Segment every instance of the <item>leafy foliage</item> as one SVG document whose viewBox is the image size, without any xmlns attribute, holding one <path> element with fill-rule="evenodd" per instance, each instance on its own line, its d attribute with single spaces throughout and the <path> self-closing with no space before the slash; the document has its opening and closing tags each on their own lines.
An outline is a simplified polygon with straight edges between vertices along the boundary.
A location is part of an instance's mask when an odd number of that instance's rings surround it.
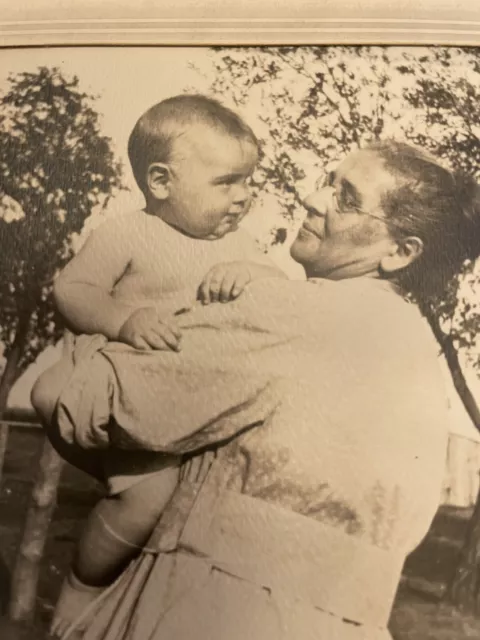
<svg viewBox="0 0 480 640">
<path fill-rule="evenodd" d="M 80 91 L 78 78 L 66 79 L 59 70 L 42 67 L 36 73 L 22 73 L 9 79 L 9 88 L 0 98 L 0 247 L 0 339 L 5 346 L 4 355 L 7 359 L 15 339 L 22 326 L 27 335 L 18 366 L 18 374 L 30 364 L 44 348 L 60 337 L 62 324 L 56 315 L 51 294 L 53 276 L 72 255 L 72 240 L 81 230 L 85 221 L 95 206 L 103 204 L 120 185 L 120 166 L 115 162 L 110 146 L 110 140 L 100 134 L 99 116 L 91 106 L 92 98 Z"/>
<path fill-rule="evenodd" d="M 452 168 L 461 169 L 478 176 L 480 172 L 480 111 L 480 49 L 447 48 L 345 47 L 319 47 L 217 48 L 214 54 L 216 77 L 212 90 L 224 99 L 228 99 L 249 116 L 258 114 L 254 126 L 262 141 L 262 155 L 259 169 L 254 177 L 254 186 L 260 199 L 265 199 L 267 194 L 275 198 L 278 210 L 277 223 L 268 242 L 276 244 L 286 240 L 302 213 L 301 204 L 303 191 L 312 184 L 312 179 L 353 149 L 378 138 L 390 137 L 407 140 L 433 152 Z M 471 262 L 454 280 L 443 298 L 435 302 L 433 312 L 445 335 L 459 349 L 468 350 L 475 365 L 480 368 L 476 339 L 480 329 L 480 309 L 473 301 L 480 287 L 479 274 Z"/>
<path fill-rule="evenodd" d="M 421 119 L 417 117 L 416 122 L 405 129 L 405 136 L 415 144 L 431 151 L 453 169 L 460 170 L 475 176 L 478 180 L 480 176 L 480 114 L 478 108 L 480 97 L 480 51 L 476 49 L 455 49 L 433 48 L 419 60 L 410 61 L 409 71 L 415 75 L 417 82 L 409 89 L 405 90 L 404 95 L 408 105 L 421 114 Z M 443 325 L 444 330 L 457 348 L 469 352 L 472 363 L 480 369 L 480 355 L 476 352 L 477 337 L 480 332 L 480 306 L 476 301 L 480 287 L 480 273 L 474 262 L 466 262 L 462 271 L 451 284 L 444 297 L 437 302 L 435 311 Z"/>
</svg>

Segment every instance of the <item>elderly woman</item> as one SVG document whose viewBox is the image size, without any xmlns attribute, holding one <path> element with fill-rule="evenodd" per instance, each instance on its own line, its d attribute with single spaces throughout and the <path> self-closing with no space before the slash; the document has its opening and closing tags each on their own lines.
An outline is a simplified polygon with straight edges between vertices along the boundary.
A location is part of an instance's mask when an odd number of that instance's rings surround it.
<svg viewBox="0 0 480 640">
<path fill-rule="evenodd" d="M 445 457 L 447 426 L 445 395 L 437 365 L 438 347 L 419 309 L 440 292 L 466 258 L 475 258 L 480 249 L 476 183 L 453 175 L 423 153 L 405 144 L 384 142 L 353 153 L 322 181 L 304 203 L 308 214 L 291 248 L 291 256 L 305 268 L 307 282 L 263 281 L 253 282 L 236 302 L 196 309 L 185 315 L 182 370 L 190 377 L 159 401 L 178 403 L 181 425 L 162 425 L 151 448 L 169 453 L 189 455 L 176 493 L 143 553 L 79 620 L 87 640 L 294 640 L 383 640 L 389 638 L 387 623 L 404 561 L 426 533 L 438 504 Z M 166 376 L 175 367 L 172 354 L 163 354 Z M 209 387 L 208 402 L 200 403 Z"/>
</svg>

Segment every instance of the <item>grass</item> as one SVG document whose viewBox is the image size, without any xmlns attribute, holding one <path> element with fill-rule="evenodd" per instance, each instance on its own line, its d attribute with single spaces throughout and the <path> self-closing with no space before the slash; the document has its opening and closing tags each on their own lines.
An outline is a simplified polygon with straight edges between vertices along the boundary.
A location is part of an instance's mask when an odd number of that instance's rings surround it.
<svg viewBox="0 0 480 640">
<path fill-rule="evenodd" d="M 421 546 L 408 558 L 390 622 L 390 627 L 394 640 L 465 640 L 480 637 L 480 620 L 463 615 L 440 599 L 455 566 L 470 514 L 469 510 L 442 508 L 437 515 L 429 533 Z M 6 620 L 0 621 L 0 640 L 45 640 L 47 628 L 63 575 L 70 563 L 74 545 L 85 517 L 101 494 L 99 486 L 87 476 L 68 466 L 63 475 L 58 497 L 58 504 L 51 527 L 45 551 L 38 591 L 36 616 L 32 624 L 25 626 L 10 626 Z M 12 571 L 41 447 L 41 432 L 37 429 L 24 428 L 11 430 L 0 495 L 0 606 L 8 600 L 8 572 Z"/>
</svg>

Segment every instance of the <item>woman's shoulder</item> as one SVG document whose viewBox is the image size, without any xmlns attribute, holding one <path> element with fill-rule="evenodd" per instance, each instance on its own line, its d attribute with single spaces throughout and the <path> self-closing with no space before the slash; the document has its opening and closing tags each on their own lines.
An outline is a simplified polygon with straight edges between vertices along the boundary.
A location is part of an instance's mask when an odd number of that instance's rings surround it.
<svg viewBox="0 0 480 640">
<path fill-rule="evenodd" d="M 302 321 L 305 327 L 309 324 L 312 335 L 316 335 L 317 329 L 329 333 L 333 342 L 340 342 L 346 350 L 353 354 L 357 353 L 388 354 L 400 359 L 431 359 L 438 349 L 433 335 L 426 321 L 415 304 L 408 301 L 392 286 L 386 281 L 363 278 L 336 281 L 324 280 L 310 280 L 292 292 L 290 297 L 293 305 L 304 314 L 309 308 L 309 319 Z"/>
<path fill-rule="evenodd" d="M 411 346 L 430 338 L 430 331 L 425 332 L 426 323 L 415 305 L 409 303 L 391 287 L 382 281 L 369 282 L 362 278 L 337 281 L 323 279 L 293 280 L 276 279 L 272 278 L 251 283 L 244 292 L 245 304 L 254 306 L 256 315 L 267 315 L 271 323 L 275 317 L 282 324 L 292 323 L 298 333 L 309 334 L 314 339 L 321 333 L 341 338 L 344 343 L 357 342 L 361 335 L 363 344 L 369 343 L 385 345 L 406 342 Z"/>
</svg>

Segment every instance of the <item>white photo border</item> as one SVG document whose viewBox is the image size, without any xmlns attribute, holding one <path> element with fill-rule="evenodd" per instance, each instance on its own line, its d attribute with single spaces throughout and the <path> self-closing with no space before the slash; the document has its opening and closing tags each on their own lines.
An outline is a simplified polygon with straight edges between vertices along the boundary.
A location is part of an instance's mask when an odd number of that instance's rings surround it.
<svg viewBox="0 0 480 640">
<path fill-rule="evenodd" d="M 0 0 L 0 47 L 111 45 L 162 45 L 166 46 L 219 45 L 299 45 L 328 44 L 437 45 L 470 46 L 480 45 L 480 4 L 466 0 L 364 0 L 345 0 L 335 3 L 331 0 L 239 0 L 166 0 L 158 1 L 144 0 L 133 6 L 128 0 L 50 0 L 16 0 Z"/>
</svg>

